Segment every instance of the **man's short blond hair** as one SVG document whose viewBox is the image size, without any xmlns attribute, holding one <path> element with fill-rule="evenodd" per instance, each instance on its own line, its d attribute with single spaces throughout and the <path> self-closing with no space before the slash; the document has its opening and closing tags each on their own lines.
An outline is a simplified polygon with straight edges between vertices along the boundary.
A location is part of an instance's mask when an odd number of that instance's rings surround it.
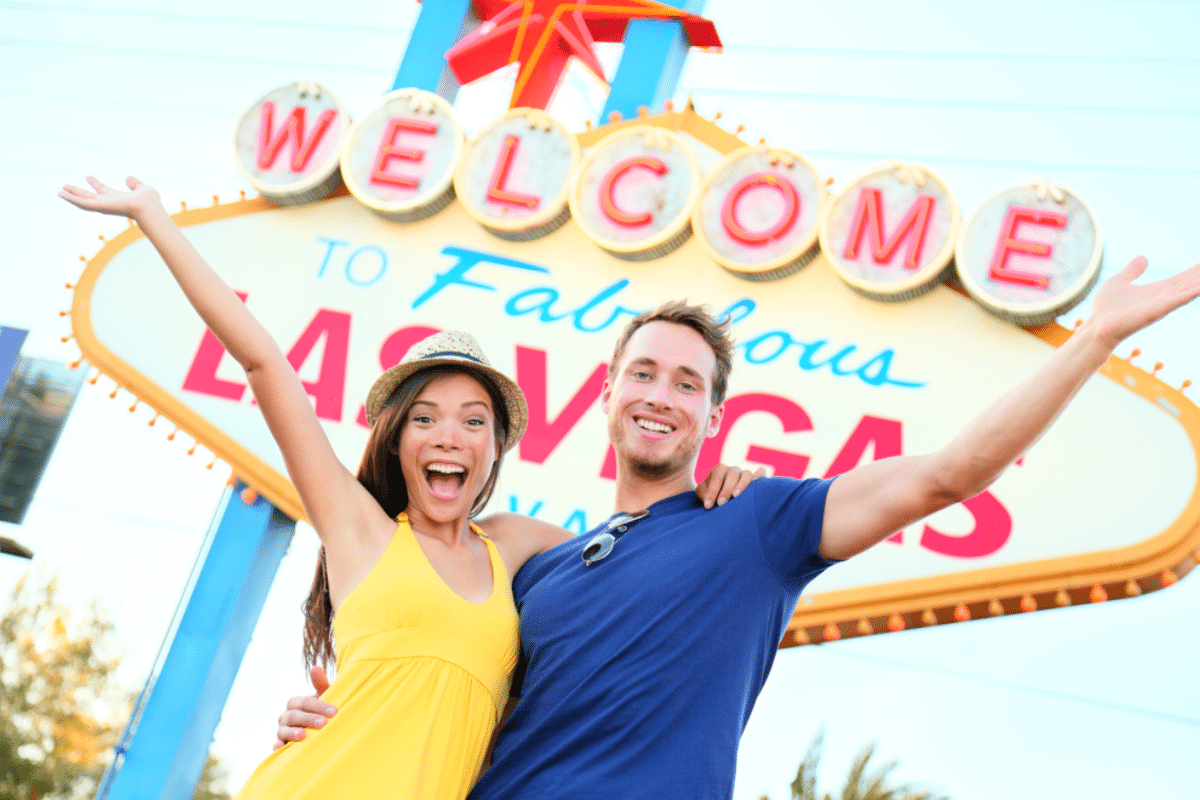
<svg viewBox="0 0 1200 800">
<path fill-rule="evenodd" d="M 728 380 L 732 367 L 732 358 L 734 346 L 727 319 L 719 321 L 713 316 L 705 305 L 693 305 L 679 299 L 663 303 L 653 310 L 641 313 L 628 323 L 615 344 L 613 355 L 608 367 L 608 376 L 611 381 L 632 335 L 640 328 L 649 322 L 662 321 L 686 326 L 699 333 L 714 353 L 716 364 L 712 378 L 711 399 L 715 407 L 724 401 L 728 387 Z"/>
</svg>

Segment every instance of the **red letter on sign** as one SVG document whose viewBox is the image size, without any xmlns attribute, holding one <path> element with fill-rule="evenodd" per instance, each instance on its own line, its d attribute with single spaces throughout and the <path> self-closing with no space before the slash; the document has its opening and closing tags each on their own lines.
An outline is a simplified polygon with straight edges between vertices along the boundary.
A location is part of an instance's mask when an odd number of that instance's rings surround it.
<svg viewBox="0 0 1200 800">
<path fill-rule="evenodd" d="M 602 180 L 600 188 L 600 202 L 602 210 L 608 218 L 619 224 L 631 227 L 645 224 L 653 220 L 650 212 L 628 213 L 617 207 L 613 195 L 614 185 L 625 173 L 636 167 L 641 167 L 649 170 L 660 176 L 668 173 L 668 167 L 662 160 L 652 156 L 639 156 L 624 160 L 615 165 Z"/>
<path fill-rule="evenodd" d="M 963 502 L 962 506 L 969 511 L 975 520 L 975 529 L 963 536 L 951 536 L 940 533 L 928 525 L 924 527 L 920 542 L 923 547 L 941 554 L 961 558 L 978 558 L 994 553 L 1003 546 L 1011 534 L 1012 524 L 1011 516 L 1002 504 L 987 490 Z"/>
<path fill-rule="evenodd" d="M 730 431 L 739 418 L 750 412 L 764 412 L 774 415 L 782 424 L 783 432 L 806 431 L 813 429 L 811 420 L 802 407 L 785 398 L 769 394 L 751 393 L 730 398 L 726 401 L 724 416 L 721 429 L 717 435 L 705 441 L 701 449 L 696 470 L 697 480 L 703 479 L 713 467 L 721 460 L 723 447 Z M 752 445 L 748 449 L 745 459 L 773 467 L 775 476 L 802 478 L 811 457 L 784 451 Z"/>
<path fill-rule="evenodd" d="M 272 166 L 286 142 L 291 141 L 293 146 L 290 166 L 292 171 L 298 173 L 303 171 L 317 146 L 338 114 L 334 109 L 327 109 L 320 114 L 309 139 L 305 142 L 304 127 L 306 110 L 304 106 L 295 106 L 277 135 L 273 136 L 272 126 L 275 107 L 272 101 L 265 101 L 260 108 L 260 119 L 257 164 L 263 170 Z"/>
<path fill-rule="evenodd" d="M 295 371 L 300 370 L 321 337 L 326 337 L 318 379 L 314 382 L 301 381 L 308 394 L 316 399 L 315 410 L 318 417 L 337 421 L 341 420 L 349 342 L 350 317 L 348 313 L 320 309 L 286 356 Z"/>
<path fill-rule="evenodd" d="M 199 348 L 182 385 L 182 389 L 237 401 L 241 400 L 247 387 L 243 384 L 216 378 L 216 372 L 226 351 L 212 331 L 206 328 Z M 243 292 L 237 292 L 237 296 L 244 303 L 248 295 Z"/>
<path fill-rule="evenodd" d="M 860 421 L 825 474 L 824 478 L 831 478 L 846 472 L 858 466 L 866 452 L 868 445 L 872 446 L 872 461 L 902 455 L 902 425 L 900 421 L 886 419 L 865 415 Z M 889 541 L 903 543 L 903 530 L 888 537 Z"/>
<path fill-rule="evenodd" d="M 398 364 L 410 348 L 419 341 L 440 331 L 440 329 L 423 326 L 411 326 L 394 331 L 384 342 L 380 349 L 379 360 L 381 369 L 385 371 Z M 357 418 L 357 424 L 364 428 L 371 428 L 366 419 L 365 405 L 361 405 Z"/>
<path fill-rule="evenodd" d="M 519 453 L 521 460 L 533 463 L 543 463 L 599 396 L 607 373 L 606 364 L 599 364 L 554 420 L 549 420 L 547 406 L 547 355 L 545 351 L 517 346 L 516 379 L 527 399 L 529 414 L 528 428 L 519 445 Z"/>
<path fill-rule="evenodd" d="M 910 207 L 891 238 L 885 241 L 882 201 L 882 194 L 879 189 L 864 187 L 860 192 L 843 255 L 847 259 L 856 259 L 864 232 L 869 228 L 873 258 L 876 263 L 882 264 L 890 262 L 902 240 L 908 239 L 907 253 L 904 265 L 909 270 L 917 270 L 931 212 L 936 204 L 935 198 L 929 195 L 920 195 Z"/>
<path fill-rule="evenodd" d="M 1010 253 L 1014 251 L 1041 258 L 1047 258 L 1052 251 L 1051 246 L 1039 243 L 1020 240 L 1015 238 L 1017 226 L 1022 223 L 1028 223 L 1063 229 L 1067 226 L 1069 219 L 1066 215 L 1057 212 L 1017 207 L 1010 207 L 1007 212 L 1001 229 L 1000 236 L 989 270 L 989 276 L 992 280 L 1033 287 L 1044 290 L 1048 288 L 1049 280 L 1048 276 L 1022 271 L 1008 269 L 1006 265 Z"/>
<path fill-rule="evenodd" d="M 783 235 L 795 221 L 799 207 L 799 196 L 793 184 L 784 178 L 767 173 L 758 173 L 744 178 L 734 185 L 727 196 L 722 209 L 722 222 L 727 233 L 733 238 L 746 244 L 761 244 Z M 765 230 L 758 232 L 750 231 L 740 224 L 737 218 L 736 209 L 738 201 L 745 192 L 757 186 L 773 187 L 779 191 L 784 201 L 784 209 L 779 221 Z"/>
<path fill-rule="evenodd" d="M 372 183 L 383 184 L 412 189 L 418 188 L 420 179 L 408 176 L 392 174 L 386 171 L 391 160 L 396 159 L 419 162 L 423 159 L 424 151 L 395 145 L 395 138 L 401 130 L 431 135 L 437 132 L 437 125 L 419 120 L 396 117 L 390 119 L 376 156 L 375 162 L 372 168 L 370 179 Z"/>
<path fill-rule="evenodd" d="M 879 460 L 902 454 L 902 425 L 901 421 L 878 418 L 867 415 L 862 418 L 823 477 L 831 478 L 846 472 L 858 466 L 869 445 L 873 445 L 873 460 Z"/>
<path fill-rule="evenodd" d="M 509 134 L 505 138 L 501 148 L 500 155 L 490 181 L 487 196 L 490 200 L 524 206 L 530 209 L 536 209 L 540 202 L 538 197 L 528 194 L 512 191 L 505 189 L 514 156 L 520 141 L 519 137 Z"/>
<path fill-rule="evenodd" d="M 379 362 L 381 369 L 385 371 L 399 363 L 411 347 L 423 339 L 440 332 L 440 329 L 426 326 L 409 326 L 393 332 L 384 342 L 380 349 Z"/>
</svg>

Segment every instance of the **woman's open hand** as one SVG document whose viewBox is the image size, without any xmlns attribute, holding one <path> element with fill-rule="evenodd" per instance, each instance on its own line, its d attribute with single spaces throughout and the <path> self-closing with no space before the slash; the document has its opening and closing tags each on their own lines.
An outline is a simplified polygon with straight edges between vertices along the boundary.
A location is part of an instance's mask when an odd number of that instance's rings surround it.
<svg viewBox="0 0 1200 800">
<path fill-rule="evenodd" d="M 695 490 L 706 509 L 711 509 L 714 505 L 719 506 L 736 497 L 754 480 L 765 476 L 766 470 L 762 467 L 752 472 L 747 469 L 717 463 L 710 471 L 704 480 Z"/>
<path fill-rule="evenodd" d="M 128 177 L 125 182 L 129 190 L 125 191 L 109 187 L 91 175 L 85 178 L 94 191 L 90 191 L 74 185 L 68 184 L 59 192 L 59 196 L 77 206 L 84 209 L 106 214 L 124 216 L 135 219 L 149 207 L 162 205 L 158 192 L 151 187 L 132 176 Z"/>
</svg>

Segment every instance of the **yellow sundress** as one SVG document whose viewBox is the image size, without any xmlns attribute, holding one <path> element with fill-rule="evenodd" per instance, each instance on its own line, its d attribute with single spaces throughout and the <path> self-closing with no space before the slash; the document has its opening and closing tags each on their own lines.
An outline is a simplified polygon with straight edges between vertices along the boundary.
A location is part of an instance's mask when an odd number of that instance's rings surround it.
<svg viewBox="0 0 1200 800">
<path fill-rule="evenodd" d="M 448 587 L 426 559 L 404 514 L 380 561 L 342 603 L 333 622 L 338 668 L 336 678 L 323 698 L 339 710 L 323 729 L 307 731 L 305 739 L 274 752 L 255 770 L 238 796 L 243 800 L 265 798 L 462 800 L 479 777 L 488 743 L 506 701 L 519 649 L 517 616 L 506 569 L 493 542 L 472 526 L 483 538 L 490 557 L 493 579 L 492 595 L 479 605 L 464 599 Z"/>
</svg>

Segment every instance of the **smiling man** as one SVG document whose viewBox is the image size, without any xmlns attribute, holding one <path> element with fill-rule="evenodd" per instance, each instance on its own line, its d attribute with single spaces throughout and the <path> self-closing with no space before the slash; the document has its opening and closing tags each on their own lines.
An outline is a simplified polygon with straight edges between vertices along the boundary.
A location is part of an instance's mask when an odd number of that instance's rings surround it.
<svg viewBox="0 0 1200 800">
<path fill-rule="evenodd" d="M 832 562 L 818 554 L 828 481 L 756 480 L 734 501 L 708 511 L 695 496 L 693 475 L 702 442 L 719 431 L 733 350 L 725 327 L 700 308 L 675 301 L 634 319 L 617 342 L 601 398 L 617 463 L 615 521 L 531 560 L 514 581 L 514 596 L 522 616 L 522 643 L 527 665 L 516 708 L 497 741 L 492 765 L 470 796 L 474 798 L 727 797 L 731 792 L 738 739 L 769 670 L 782 635 L 804 585 Z M 590 543 L 607 528 L 612 541 L 591 553 Z"/>
<path fill-rule="evenodd" d="M 977 495 L 1034 443 L 1123 339 L 1200 295 L 1200 265 L 1155 284 L 1132 285 L 1147 265 L 1140 257 L 1104 284 L 1093 297 L 1093 315 L 1033 376 L 989 406 L 945 446 L 929 455 L 891 458 L 869 463 L 831 480 L 770 478 L 754 481 L 736 500 L 709 511 L 695 496 L 693 475 L 700 445 L 719 431 L 733 349 L 726 328 L 700 307 L 673 302 L 633 319 L 617 343 L 601 398 L 617 460 L 615 516 L 599 528 L 531 558 L 513 581 L 527 671 L 512 689 L 521 698 L 497 737 L 492 764 L 471 793 L 473 800 L 628 798 L 727 798 L 732 794 L 737 745 L 804 585 L 836 561 L 850 557 L 941 508 Z M 297 739 L 325 708 L 316 698 L 294 698 L 281 720 L 280 738 Z"/>
</svg>

